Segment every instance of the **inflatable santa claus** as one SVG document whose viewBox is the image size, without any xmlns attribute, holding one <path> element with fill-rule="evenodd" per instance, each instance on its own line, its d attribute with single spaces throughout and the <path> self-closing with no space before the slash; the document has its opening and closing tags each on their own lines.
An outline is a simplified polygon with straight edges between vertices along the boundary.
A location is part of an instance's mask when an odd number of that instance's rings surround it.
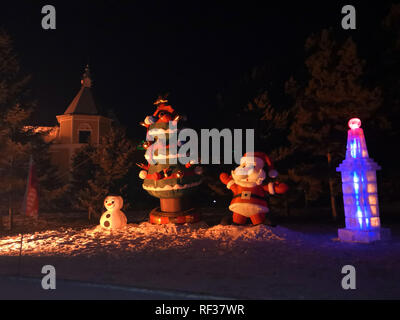
<svg viewBox="0 0 400 320">
<path fill-rule="evenodd" d="M 266 199 L 266 194 L 282 194 L 288 191 L 288 187 L 285 183 L 271 182 L 267 184 L 262 184 L 266 177 L 266 173 L 263 169 L 266 164 L 268 167 L 268 174 L 270 178 L 276 178 L 278 174 L 268 156 L 262 152 L 251 152 L 244 155 L 241 159 L 239 167 L 232 171 L 230 176 L 226 173 L 220 174 L 220 179 L 233 193 L 233 199 L 228 209 L 233 212 L 233 222 L 241 225 L 246 223 L 249 217 L 254 225 L 265 223 L 266 215 L 269 211 Z"/>
</svg>

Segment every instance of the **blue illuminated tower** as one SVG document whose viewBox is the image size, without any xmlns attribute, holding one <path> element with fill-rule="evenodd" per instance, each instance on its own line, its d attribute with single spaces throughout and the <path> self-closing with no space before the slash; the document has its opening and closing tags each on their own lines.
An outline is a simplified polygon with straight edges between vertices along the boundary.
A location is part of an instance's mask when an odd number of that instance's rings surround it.
<svg viewBox="0 0 400 320">
<path fill-rule="evenodd" d="M 349 129 L 348 133 L 346 159 L 340 165 L 336 170 L 341 173 L 342 179 L 342 185 L 346 225 L 346 229 L 339 229 L 339 238 L 342 241 L 357 242 L 363 242 L 367 243 L 388 238 L 390 237 L 390 230 L 381 228 L 378 203 L 378 195 L 376 177 L 376 171 L 381 169 L 378 164 L 369 157 L 363 130 L 360 119 L 354 118 L 349 121 Z"/>
</svg>

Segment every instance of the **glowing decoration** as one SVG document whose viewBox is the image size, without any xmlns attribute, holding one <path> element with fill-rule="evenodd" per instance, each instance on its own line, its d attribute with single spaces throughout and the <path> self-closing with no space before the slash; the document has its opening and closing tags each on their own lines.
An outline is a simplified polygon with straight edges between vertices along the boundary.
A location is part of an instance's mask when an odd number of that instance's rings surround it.
<svg viewBox="0 0 400 320">
<path fill-rule="evenodd" d="M 101 217 L 100 221 L 100 225 L 104 228 L 109 230 L 114 229 L 121 229 L 127 225 L 127 219 L 125 215 L 121 210 L 123 206 L 123 201 L 122 197 L 118 196 L 108 196 L 104 201 L 104 205 L 107 210 Z"/>
<path fill-rule="evenodd" d="M 220 178 L 221 182 L 225 184 L 233 193 L 233 197 L 229 209 L 234 214 L 232 216 L 234 224 L 245 225 L 249 217 L 254 226 L 266 222 L 266 215 L 269 211 L 266 195 L 284 194 L 288 189 L 287 184 L 276 182 L 271 182 L 267 184 L 262 184 L 267 176 L 266 172 L 262 169 L 267 165 L 270 179 L 276 177 L 277 173 L 269 157 L 264 152 L 253 152 L 247 153 L 241 158 L 240 165 L 236 169 L 232 171 L 230 176 L 226 173 L 221 173 Z"/>
<path fill-rule="evenodd" d="M 342 179 L 343 200 L 344 204 L 346 223 L 346 229 L 339 229 L 339 237 L 341 241 L 360 242 L 364 242 L 368 243 L 386 238 L 390 236 L 390 230 L 380 228 L 380 224 L 377 189 L 376 175 L 376 171 L 382 169 L 369 157 L 363 130 L 360 119 L 355 118 L 350 120 L 348 124 L 350 129 L 348 133 L 346 158 L 336 170 L 341 173 Z"/>
<path fill-rule="evenodd" d="M 137 146 L 137 150 L 140 150 L 145 151 L 146 150 L 143 146 L 143 145 L 145 142 L 146 141 L 141 141 L 141 143 Z"/>
<path fill-rule="evenodd" d="M 356 129 L 361 128 L 361 120 L 357 118 L 352 118 L 354 119 L 350 119 L 348 124 L 351 130 L 352 129 Z"/>
<path fill-rule="evenodd" d="M 180 170 L 178 172 L 177 170 L 176 177 L 179 178 L 183 178 L 184 174 L 184 172 Z"/>
<path fill-rule="evenodd" d="M 155 117 L 151 116 L 147 116 L 145 119 L 144 123 L 148 125 L 154 124 L 157 120 Z"/>
<path fill-rule="evenodd" d="M 143 187 L 150 195 L 160 199 L 160 206 L 151 211 L 149 221 L 154 224 L 183 223 L 193 223 L 199 221 L 200 216 L 191 206 L 191 202 L 189 198 L 195 194 L 198 186 L 202 183 L 201 168 L 194 166 L 194 162 L 186 163 L 181 163 L 180 159 L 186 158 L 186 153 L 179 153 L 178 147 L 182 146 L 183 141 L 178 141 L 179 132 L 180 128 L 179 121 L 183 119 L 172 106 L 167 104 L 168 100 L 163 97 L 159 97 L 155 103 L 157 108 L 153 115 L 147 116 L 142 124 L 147 128 L 146 140 L 143 144 L 143 150 L 146 150 L 145 157 L 147 161 L 147 165 L 141 164 L 136 164 L 142 169 L 138 175 L 143 181 Z"/>
<path fill-rule="evenodd" d="M 143 170 L 141 170 L 139 174 L 140 179 L 142 179 L 142 180 L 146 179 L 147 175 L 147 171 Z"/>
<path fill-rule="evenodd" d="M 151 143 L 149 142 L 144 142 L 143 145 L 143 149 L 146 150 L 151 146 Z"/>
</svg>

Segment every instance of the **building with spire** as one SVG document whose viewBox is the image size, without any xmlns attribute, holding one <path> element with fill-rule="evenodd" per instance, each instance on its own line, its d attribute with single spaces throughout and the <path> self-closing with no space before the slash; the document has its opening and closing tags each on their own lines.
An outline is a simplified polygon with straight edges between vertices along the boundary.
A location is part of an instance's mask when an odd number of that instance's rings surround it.
<svg viewBox="0 0 400 320">
<path fill-rule="evenodd" d="M 46 140 L 51 140 L 52 144 L 50 148 L 52 162 L 59 168 L 62 176 L 68 178 L 72 163 L 74 153 L 80 148 L 90 143 L 95 145 L 100 143 L 102 136 L 106 135 L 110 128 L 112 120 L 100 114 L 92 95 L 92 80 L 90 74 L 89 66 L 86 66 L 81 82 L 81 88 L 64 113 L 56 116 L 59 125 L 50 129 Z"/>
</svg>

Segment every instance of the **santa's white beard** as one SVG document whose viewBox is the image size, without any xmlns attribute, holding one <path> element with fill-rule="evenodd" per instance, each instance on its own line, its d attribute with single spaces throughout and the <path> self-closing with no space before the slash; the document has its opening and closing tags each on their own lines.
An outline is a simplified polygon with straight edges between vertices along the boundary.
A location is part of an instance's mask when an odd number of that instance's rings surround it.
<svg viewBox="0 0 400 320">
<path fill-rule="evenodd" d="M 231 173 L 232 177 L 236 184 L 243 187 L 254 187 L 258 185 L 261 185 L 266 176 L 266 174 L 264 170 L 260 169 L 261 170 L 255 170 L 253 169 L 248 171 L 247 175 L 239 175 L 235 173 L 236 170 L 232 171 Z M 243 173 L 243 168 L 240 168 L 241 173 Z"/>
</svg>

